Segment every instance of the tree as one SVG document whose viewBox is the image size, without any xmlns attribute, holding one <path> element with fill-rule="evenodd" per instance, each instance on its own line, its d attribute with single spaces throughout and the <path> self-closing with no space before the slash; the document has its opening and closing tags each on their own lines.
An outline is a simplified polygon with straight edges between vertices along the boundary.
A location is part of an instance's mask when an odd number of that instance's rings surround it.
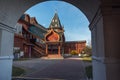
<svg viewBox="0 0 120 80">
<path fill-rule="evenodd" d="M 86 46 L 83 50 L 85 54 L 89 54 L 91 57 L 92 51 L 92 47 L 88 46 Z"/>
<path fill-rule="evenodd" d="M 79 53 L 75 50 L 72 50 L 70 53 L 73 55 L 77 55 Z"/>
</svg>

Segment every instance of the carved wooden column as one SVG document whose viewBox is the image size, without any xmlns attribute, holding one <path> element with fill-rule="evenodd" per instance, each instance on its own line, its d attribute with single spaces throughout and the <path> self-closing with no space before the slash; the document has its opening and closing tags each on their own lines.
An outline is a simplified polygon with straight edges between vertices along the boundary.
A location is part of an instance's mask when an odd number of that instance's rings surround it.
<svg viewBox="0 0 120 80">
<path fill-rule="evenodd" d="M 31 47 L 33 46 L 29 45 L 29 58 L 33 57 L 31 55 Z"/>
<path fill-rule="evenodd" d="M 48 55 L 48 44 L 46 42 L 46 55 Z"/>
<path fill-rule="evenodd" d="M 58 53 L 59 57 L 61 54 L 60 55 L 61 51 L 61 47 L 59 43 L 58 48 Z"/>
</svg>

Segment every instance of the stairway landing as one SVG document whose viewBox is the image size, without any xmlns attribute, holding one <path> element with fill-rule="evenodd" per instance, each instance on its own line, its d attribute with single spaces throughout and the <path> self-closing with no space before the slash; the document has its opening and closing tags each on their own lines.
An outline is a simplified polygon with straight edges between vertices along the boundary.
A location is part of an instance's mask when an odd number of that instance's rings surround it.
<svg viewBox="0 0 120 80">
<path fill-rule="evenodd" d="M 50 55 L 40 58 L 43 59 L 64 59 L 63 56 L 55 54 L 48 54 Z"/>
</svg>

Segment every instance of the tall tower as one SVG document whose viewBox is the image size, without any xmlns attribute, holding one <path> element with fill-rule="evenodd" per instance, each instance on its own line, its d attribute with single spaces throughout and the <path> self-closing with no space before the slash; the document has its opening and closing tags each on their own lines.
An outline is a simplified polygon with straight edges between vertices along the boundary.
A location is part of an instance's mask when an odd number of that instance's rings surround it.
<svg viewBox="0 0 120 80">
<path fill-rule="evenodd" d="M 48 29 L 47 33 L 45 35 L 46 49 L 46 54 L 51 55 L 49 54 L 53 54 L 56 55 L 61 56 L 61 54 L 63 50 L 61 49 L 63 49 L 62 46 L 65 41 L 64 33 L 64 29 L 61 24 L 58 16 L 57 12 L 55 12 L 54 17 L 53 17 Z"/>
</svg>

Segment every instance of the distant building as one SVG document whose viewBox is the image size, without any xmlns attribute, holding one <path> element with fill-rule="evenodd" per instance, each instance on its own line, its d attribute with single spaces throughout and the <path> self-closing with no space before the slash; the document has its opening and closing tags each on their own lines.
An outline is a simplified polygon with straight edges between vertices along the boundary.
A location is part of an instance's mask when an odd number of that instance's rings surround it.
<svg viewBox="0 0 120 80">
<path fill-rule="evenodd" d="M 72 51 L 76 51 L 76 53 L 80 54 L 86 46 L 86 41 L 66 41 L 64 45 L 64 53 L 71 53 Z"/>
<path fill-rule="evenodd" d="M 15 55 L 17 51 L 21 51 L 23 55 L 23 53 L 25 54 L 21 57 L 38 57 L 45 56 L 52 57 L 50 56 L 55 57 L 62 57 L 61 53 L 62 54 L 67 54 L 71 53 L 72 50 L 74 50 L 78 53 L 82 53 L 80 52 L 85 48 L 86 44 L 86 41 L 65 41 L 64 31 L 64 27 L 61 24 L 57 13 L 56 12 L 50 24 L 49 28 L 45 28 L 45 27 L 39 24 L 35 18 L 36 17 L 31 17 L 27 14 L 25 14 L 21 17 L 16 25 L 16 32 L 14 38 L 14 49 Z"/>
</svg>

